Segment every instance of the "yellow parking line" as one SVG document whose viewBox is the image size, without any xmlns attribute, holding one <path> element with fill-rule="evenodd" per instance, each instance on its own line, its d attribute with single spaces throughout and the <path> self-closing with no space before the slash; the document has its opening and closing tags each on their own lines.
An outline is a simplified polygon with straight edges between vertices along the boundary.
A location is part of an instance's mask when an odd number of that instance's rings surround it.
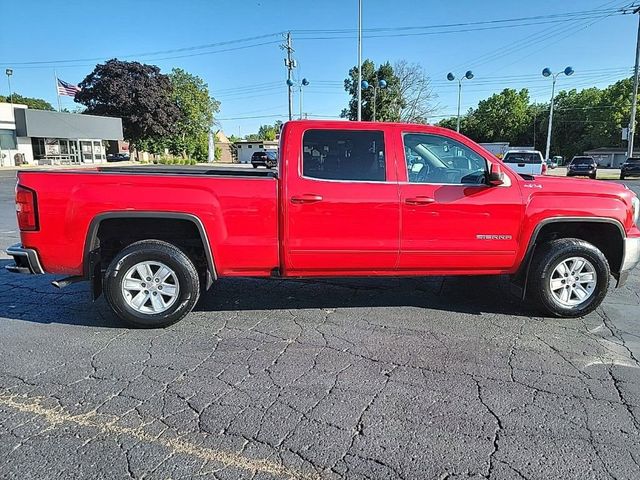
<svg viewBox="0 0 640 480">
<path fill-rule="evenodd" d="M 70 423 L 83 427 L 95 429 L 105 434 L 118 435 L 126 435 L 142 442 L 159 445 L 177 454 L 185 454 L 206 461 L 216 462 L 227 467 L 249 471 L 255 473 L 263 473 L 285 478 L 306 480 L 319 479 L 320 475 L 304 474 L 267 460 L 249 458 L 237 453 L 229 452 L 203 447 L 181 439 L 163 439 L 146 432 L 143 427 L 134 428 L 117 425 L 118 418 L 106 421 L 106 416 L 91 412 L 83 414 L 73 415 L 67 412 L 62 408 L 50 408 L 42 405 L 43 397 L 31 397 L 0 393 L 0 405 L 21 412 L 38 416 L 53 426 L 66 423 Z"/>
</svg>

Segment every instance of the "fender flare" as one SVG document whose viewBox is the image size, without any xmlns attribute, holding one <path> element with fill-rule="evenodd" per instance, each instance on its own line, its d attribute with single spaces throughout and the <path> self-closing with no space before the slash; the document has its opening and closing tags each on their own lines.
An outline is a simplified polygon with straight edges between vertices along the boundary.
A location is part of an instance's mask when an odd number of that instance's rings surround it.
<svg viewBox="0 0 640 480">
<path fill-rule="evenodd" d="M 214 260 L 206 230 L 201 220 L 195 215 L 186 213 L 172 212 L 141 211 L 137 212 L 125 211 L 115 211 L 102 213 L 97 215 L 91 220 L 85 241 L 83 253 L 83 276 L 88 280 L 93 280 L 93 271 L 95 264 L 95 256 L 93 250 L 97 237 L 97 233 L 101 224 L 104 220 L 115 219 L 146 218 L 183 220 L 188 221 L 195 225 L 199 233 L 204 248 L 208 269 L 213 280 L 218 278 Z"/>
<path fill-rule="evenodd" d="M 542 228 L 550 224 L 559 223 L 604 223 L 611 224 L 617 227 L 620 232 L 623 241 L 622 248 L 623 246 L 622 258 L 624 258 L 624 240 L 626 237 L 626 232 L 621 222 L 615 219 L 606 217 L 555 217 L 545 219 L 538 223 L 534 229 L 529 239 L 527 247 L 519 268 L 516 274 L 512 276 L 514 282 L 521 290 L 520 296 L 524 299 L 526 295 L 530 266 L 534 256 L 538 236 Z M 619 275 L 619 272 L 612 272 L 613 276 Z"/>
</svg>

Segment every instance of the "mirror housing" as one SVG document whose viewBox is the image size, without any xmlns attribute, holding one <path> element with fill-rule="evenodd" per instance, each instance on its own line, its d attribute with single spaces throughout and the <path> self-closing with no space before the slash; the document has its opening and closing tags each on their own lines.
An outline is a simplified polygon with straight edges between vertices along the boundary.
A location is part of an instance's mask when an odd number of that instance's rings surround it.
<svg viewBox="0 0 640 480">
<path fill-rule="evenodd" d="M 504 177 L 504 173 L 500 165 L 493 163 L 491 165 L 490 171 L 488 175 L 487 182 L 491 186 L 499 186 L 505 183 Z"/>
</svg>

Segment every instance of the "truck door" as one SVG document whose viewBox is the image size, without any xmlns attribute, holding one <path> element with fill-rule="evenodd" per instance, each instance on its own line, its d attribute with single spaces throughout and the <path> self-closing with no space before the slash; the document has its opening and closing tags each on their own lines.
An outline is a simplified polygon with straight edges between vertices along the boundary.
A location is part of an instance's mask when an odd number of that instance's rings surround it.
<svg viewBox="0 0 640 480">
<path fill-rule="evenodd" d="M 369 127 L 358 129 L 304 129 L 302 123 L 295 127 L 300 132 L 287 137 L 302 144 L 287 150 L 297 158 L 287 157 L 286 176 L 281 193 L 284 202 L 283 255 L 287 275 L 303 274 L 312 275 L 361 274 L 394 270 L 399 256 L 399 227 L 400 215 L 398 186 L 395 174 L 395 156 L 390 155 L 389 143 L 384 131 Z"/>
<path fill-rule="evenodd" d="M 399 265 L 401 271 L 414 271 L 418 272 L 464 270 L 496 270 L 510 268 L 515 261 L 519 228 L 524 209 L 518 185 L 511 181 L 511 172 L 504 173 L 508 182 L 501 186 L 488 186 L 485 177 L 488 166 L 486 159 L 469 145 L 439 133 L 405 133 L 402 138 L 405 154 L 405 162 L 398 161 L 401 199 L 401 251 Z"/>
</svg>

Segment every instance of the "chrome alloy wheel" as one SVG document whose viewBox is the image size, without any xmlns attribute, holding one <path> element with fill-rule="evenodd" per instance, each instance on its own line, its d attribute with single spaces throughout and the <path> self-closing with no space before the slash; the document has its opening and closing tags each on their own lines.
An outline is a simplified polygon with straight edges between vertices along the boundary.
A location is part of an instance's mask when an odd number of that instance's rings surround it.
<svg viewBox="0 0 640 480">
<path fill-rule="evenodd" d="M 155 261 L 145 261 L 136 264 L 129 269 L 123 278 L 121 288 L 123 297 L 128 306 L 140 313 L 147 314 L 158 314 L 166 311 L 178 300 L 179 290 L 179 284 L 176 273 L 165 264 Z"/>
<path fill-rule="evenodd" d="M 563 307 L 574 307 L 582 305 L 585 302 L 593 295 L 596 289 L 597 279 L 597 274 L 594 266 L 590 261 L 583 257 L 571 257 L 558 264 L 554 270 L 549 281 L 550 288 L 554 302 Z"/>
</svg>

